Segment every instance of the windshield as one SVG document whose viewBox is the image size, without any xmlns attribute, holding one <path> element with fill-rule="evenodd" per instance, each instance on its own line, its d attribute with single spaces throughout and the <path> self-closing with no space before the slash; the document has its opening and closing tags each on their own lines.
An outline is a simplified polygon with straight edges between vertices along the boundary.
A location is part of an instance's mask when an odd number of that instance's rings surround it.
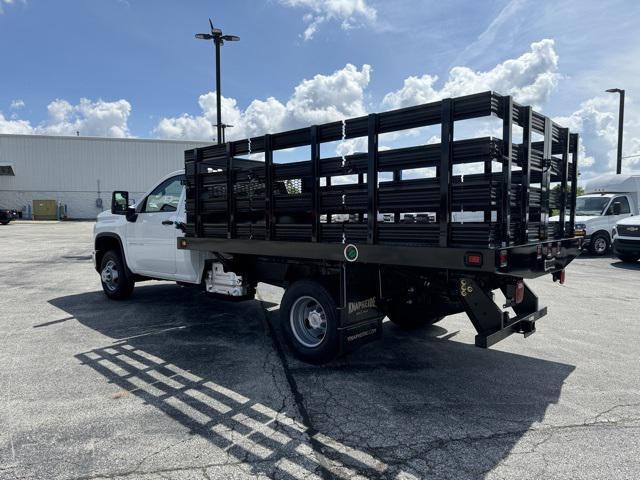
<svg viewBox="0 0 640 480">
<path fill-rule="evenodd" d="M 607 197 L 578 197 L 576 200 L 576 214 L 586 216 L 597 216 L 602 215 L 603 212 L 610 199 Z"/>
</svg>

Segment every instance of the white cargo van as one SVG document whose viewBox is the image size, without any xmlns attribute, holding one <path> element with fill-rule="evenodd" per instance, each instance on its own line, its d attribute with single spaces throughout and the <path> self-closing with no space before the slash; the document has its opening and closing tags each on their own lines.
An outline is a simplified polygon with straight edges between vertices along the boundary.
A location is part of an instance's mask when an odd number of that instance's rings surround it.
<svg viewBox="0 0 640 480">
<path fill-rule="evenodd" d="M 591 253 L 597 255 L 604 255 L 611 245 L 615 225 L 619 220 L 639 214 L 640 188 L 640 175 L 617 175 L 613 174 L 599 177 L 586 184 L 586 194 L 576 198 L 576 234 L 585 236 L 584 246 L 589 248 Z"/>
</svg>

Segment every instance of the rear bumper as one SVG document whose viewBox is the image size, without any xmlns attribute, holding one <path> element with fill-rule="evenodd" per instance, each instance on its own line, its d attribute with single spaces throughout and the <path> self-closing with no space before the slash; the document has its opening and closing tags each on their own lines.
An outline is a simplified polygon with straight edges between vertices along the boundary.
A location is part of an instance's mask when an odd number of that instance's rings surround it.
<svg viewBox="0 0 640 480">
<path fill-rule="evenodd" d="M 506 267 L 499 267 L 497 273 L 525 278 L 535 278 L 543 275 L 561 271 L 581 253 L 583 246 L 583 237 L 575 237 L 568 239 L 549 241 L 513 247 L 505 249 L 508 253 Z M 496 257 L 496 265 L 500 265 L 499 257 Z M 495 255 L 499 255 L 499 249 Z"/>
<path fill-rule="evenodd" d="M 613 243 L 613 249 L 615 254 L 630 255 L 640 255 L 640 238 L 636 240 L 632 240 L 616 238 Z"/>
</svg>

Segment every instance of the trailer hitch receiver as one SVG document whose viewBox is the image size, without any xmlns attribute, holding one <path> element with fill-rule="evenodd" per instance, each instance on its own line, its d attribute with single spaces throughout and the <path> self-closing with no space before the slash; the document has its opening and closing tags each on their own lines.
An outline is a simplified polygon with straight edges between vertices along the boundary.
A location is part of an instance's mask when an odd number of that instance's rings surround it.
<svg viewBox="0 0 640 480">
<path fill-rule="evenodd" d="M 502 290 L 509 299 L 509 290 L 514 290 L 514 296 L 518 301 L 511 301 L 510 305 L 517 315 L 510 317 L 509 313 L 502 311 L 494 301 L 492 293 L 486 291 L 471 278 L 462 278 L 459 285 L 461 299 L 467 313 L 477 332 L 475 339 L 476 346 L 487 348 L 514 333 L 519 333 L 527 337 L 536 331 L 535 322 L 547 314 L 547 307 L 539 308 L 537 297 L 521 279 L 513 287 L 505 286 Z"/>
</svg>

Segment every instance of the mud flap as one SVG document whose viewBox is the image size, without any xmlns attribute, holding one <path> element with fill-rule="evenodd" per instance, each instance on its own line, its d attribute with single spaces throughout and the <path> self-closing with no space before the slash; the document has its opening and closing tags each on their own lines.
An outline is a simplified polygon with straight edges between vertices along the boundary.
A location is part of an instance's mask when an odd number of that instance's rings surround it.
<svg viewBox="0 0 640 480">
<path fill-rule="evenodd" d="M 341 271 L 339 312 L 339 326 L 340 352 L 345 353 L 371 341 L 379 339 L 382 334 L 382 321 L 385 316 L 380 306 L 380 276 L 378 267 L 359 264 L 344 264 Z"/>
</svg>

